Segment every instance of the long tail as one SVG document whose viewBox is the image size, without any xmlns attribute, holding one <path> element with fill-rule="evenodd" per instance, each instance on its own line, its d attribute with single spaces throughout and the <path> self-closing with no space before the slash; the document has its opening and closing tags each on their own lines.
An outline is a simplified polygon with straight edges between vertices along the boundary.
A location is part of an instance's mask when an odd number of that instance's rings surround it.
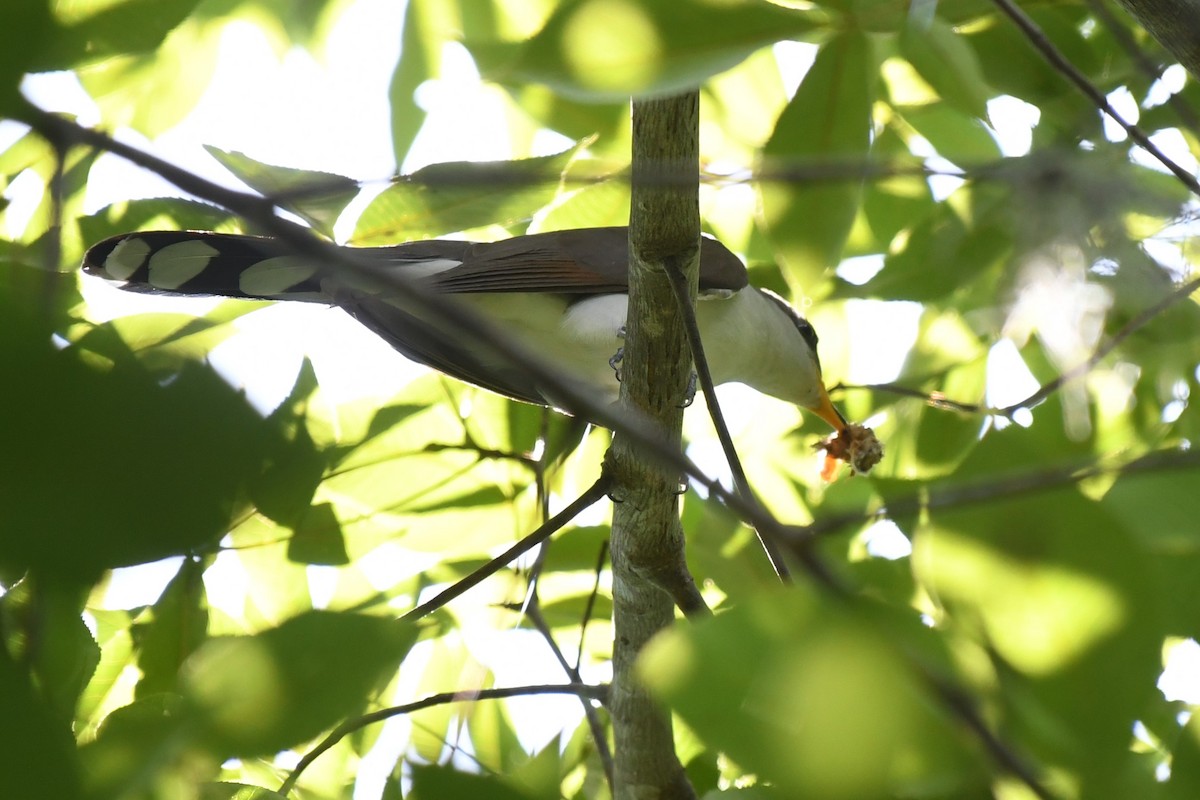
<svg viewBox="0 0 1200 800">
<path fill-rule="evenodd" d="M 471 348 L 432 327 L 415 311 L 369 289 L 331 280 L 315 260 L 293 255 L 276 240 L 256 236 L 199 232 L 160 231 L 125 234 L 102 241 L 86 251 L 83 271 L 122 284 L 123 289 L 137 292 L 180 295 L 212 295 L 239 298 L 321 302 L 341 307 L 409 358 L 465 381 L 528 403 L 545 404 L 544 398 L 522 372 L 481 360 Z M 470 243 L 431 240 L 384 247 L 356 249 L 355 253 L 375 259 L 383 267 L 406 270 L 415 277 L 434 274 L 462 263 Z"/>
<path fill-rule="evenodd" d="M 277 241 L 267 238 L 244 235 L 191 232 L 158 231 L 126 234 L 108 239 L 91 247 L 84 256 L 83 269 L 87 273 L 122 283 L 125 289 L 142 292 L 193 295 L 214 295 L 245 298 L 285 299 L 329 302 L 329 298 L 321 289 L 317 263 L 288 253 Z"/>
</svg>

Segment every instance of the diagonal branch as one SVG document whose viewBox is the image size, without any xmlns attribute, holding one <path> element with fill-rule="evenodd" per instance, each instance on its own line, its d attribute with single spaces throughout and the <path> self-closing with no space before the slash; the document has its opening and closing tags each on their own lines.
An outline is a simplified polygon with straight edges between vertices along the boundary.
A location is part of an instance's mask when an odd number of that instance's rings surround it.
<svg viewBox="0 0 1200 800">
<path fill-rule="evenodd" d="M 1194 194 L 1200 195 L 1200 184 L 1194 176 L 1169 157 L 1137 126 L 1127 121 L 1115 110 L 1101 91 L 1093 85 L 1083 73 L 1075 67 L 1023 10 L 1018 7 L 1013 0 L 993 0 L 994 4 L 1022 31 L 1030 42 L 1053 68 L 1060 72 L 1099 109 L 1119 124 L 1134 141 L 1154 157 Z"/>
<path fill-rule="evenodd" d="M 280 786 L 278 793 L 285 796 L 294 788 L 302 773 L 321 755 L 326 752 L 348 735 L 364 727 L 397 716 L 409 714 L 438 705 L 494 699 L 504 699 L 522 696 L 557 694 L 572 694 L 602 702 L 607 696 L 607 687 L 576 683 L 558 685 L 534 685 L 441 693 L 407 704 L 384 708 L 343 722 L 302 758 Z"/>
<path fill-rule="evenodd" d="M 1097 476 L 1114 474 L 1121 476 L 1161 471 L 1194 469 L 1200 466 L 1200 451 L 1170 449 L 1152 452 L 1126 463 L 1114 465 L 1098 463 L 1061 466 L 952 485 L 935 486 L 924 489 L 919 493 L 900 497 L 889 501 L 886 507 L 875 512 L 853 512 L 822 517 L 809 524 L 793 528 L 791 537 L 803 539 L 832 535 L 849 526 L 882 518 L 895 519 L 913 516 L 927 511 L 961 507 L 1015 496 L 1056 490 Z"/>
<path fill-rule="evenodd" d="M 921 390 L 892 383 L 866 385 L 838 384 L 833 389 L 840 390 L 865 390 L 885 392 L 902 396 L 923 399 L 930 406 L 964 413 L 993 415 L 1012 419 L 1015 412 L 1033 407 L 1071 382 L 1087 375 L 1120 344 L 1169 308 L 1200 290 L 1200 277 L 1180 285 L 1156 303 L 1142 310 L 1106 340 L 1085 360 L 1042 384 L 1039 388 L 1023 399 L 1004 407 L 991 407 L 983 404 L 960 401 L 948 398 L 939 392 L 927 393 Z"/>
<path fill-rule="evenodd" d="M 542 543 L 586 509 L 606 495 L 612 484 L 612 478 L 605 472 L 583 494 L 551 519 L 498 556 L 430 599 L 414 608 L 400 617 L 399 622 L 407 622 L 419 619 L 442 607 L 506 566 L 522 554 Z"/>
<path fill-rule="evenodd" d="M 542 611 L 536 595 L 524 610 L 524 614 L 547 643 L 556 659 L 569 679 L 575 684 L 583 684 L 579 664 L 572 665 L 567 659 L 554 637 Z M 587 697 L 581 696 L 585 717 L 611 793 L 613 791 L 614 769 L 613 757 L 608 745 L 606 732 L 595 707 L 589 701 Z M 582 658 L 582 639 L 579 654 Z"/>
</svg>

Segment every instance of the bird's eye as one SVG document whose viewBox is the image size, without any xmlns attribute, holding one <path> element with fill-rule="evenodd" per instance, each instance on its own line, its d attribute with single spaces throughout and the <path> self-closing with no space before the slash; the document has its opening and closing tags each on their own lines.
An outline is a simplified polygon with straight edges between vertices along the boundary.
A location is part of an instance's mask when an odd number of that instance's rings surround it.
<svg viewBox="0 0 1200 800">
<path fill-rule="evenodd" d="M 810 347 L 815 351 L 818 344 L 818 336 L 812 325 L 805 319 L 801 317 L 796 317 L 796 326 L 801 335 Z"/>
</svg>

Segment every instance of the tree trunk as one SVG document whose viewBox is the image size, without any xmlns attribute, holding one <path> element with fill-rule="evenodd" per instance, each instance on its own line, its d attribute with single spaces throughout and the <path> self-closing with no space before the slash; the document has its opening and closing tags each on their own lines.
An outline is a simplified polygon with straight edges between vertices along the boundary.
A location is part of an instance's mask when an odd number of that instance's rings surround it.
<svg viewBox="0 0 1200 800">
<path fill-rule="evenodd" d="M 691 362 L 684 329 L 664 268 L 686 268 L 694 300 L 697 285 L 699 242 L 698 181 L 698 93 L 633 103 L 633 184 L 630 229 L 630 299 L 622 373 L 621 402 L 638 407 L 659 422 L 666 441 L 678 448 Z M 670 714 L 652 701 L 633 674 L 634 661 L 645 642 L 674 621 L 674 603 L 664 587 L 687 575 L 678 510 L 678 488 L 681 476 L 645 457 L 633 442 L 619 436 L 614 439 L 610 462 L 616 484 L 612 540 L 614 618 L 615 635 L 610 703 L 615 738 L 615 795 L 618 800 L 661 800 L 696 797 L 675 754 Z"/>
</svg>

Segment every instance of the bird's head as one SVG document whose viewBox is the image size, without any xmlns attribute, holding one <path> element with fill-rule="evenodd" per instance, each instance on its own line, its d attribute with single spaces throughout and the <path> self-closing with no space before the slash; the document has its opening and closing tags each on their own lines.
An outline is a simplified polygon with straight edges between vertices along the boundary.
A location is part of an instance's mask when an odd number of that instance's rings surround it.
<svg viewBox="0 0 1200 800">
<path fill-rule="evenodd" d="M 821 418 L 837 432 L 847 428 L 847 421 L 831 400 L 824 382 L 818 352 L 818 336 L 811 323 L 785 300 L 769 290 L 758 289 L 758 293 L 769 301 L 775 333 L 767 336 L 771 349 L 775 350 L 777 359 L 784 366 L 774 371 L 778 389 L 765 384 L 762 389 L 778 397 L 791 400 Z"/>
</svg>

